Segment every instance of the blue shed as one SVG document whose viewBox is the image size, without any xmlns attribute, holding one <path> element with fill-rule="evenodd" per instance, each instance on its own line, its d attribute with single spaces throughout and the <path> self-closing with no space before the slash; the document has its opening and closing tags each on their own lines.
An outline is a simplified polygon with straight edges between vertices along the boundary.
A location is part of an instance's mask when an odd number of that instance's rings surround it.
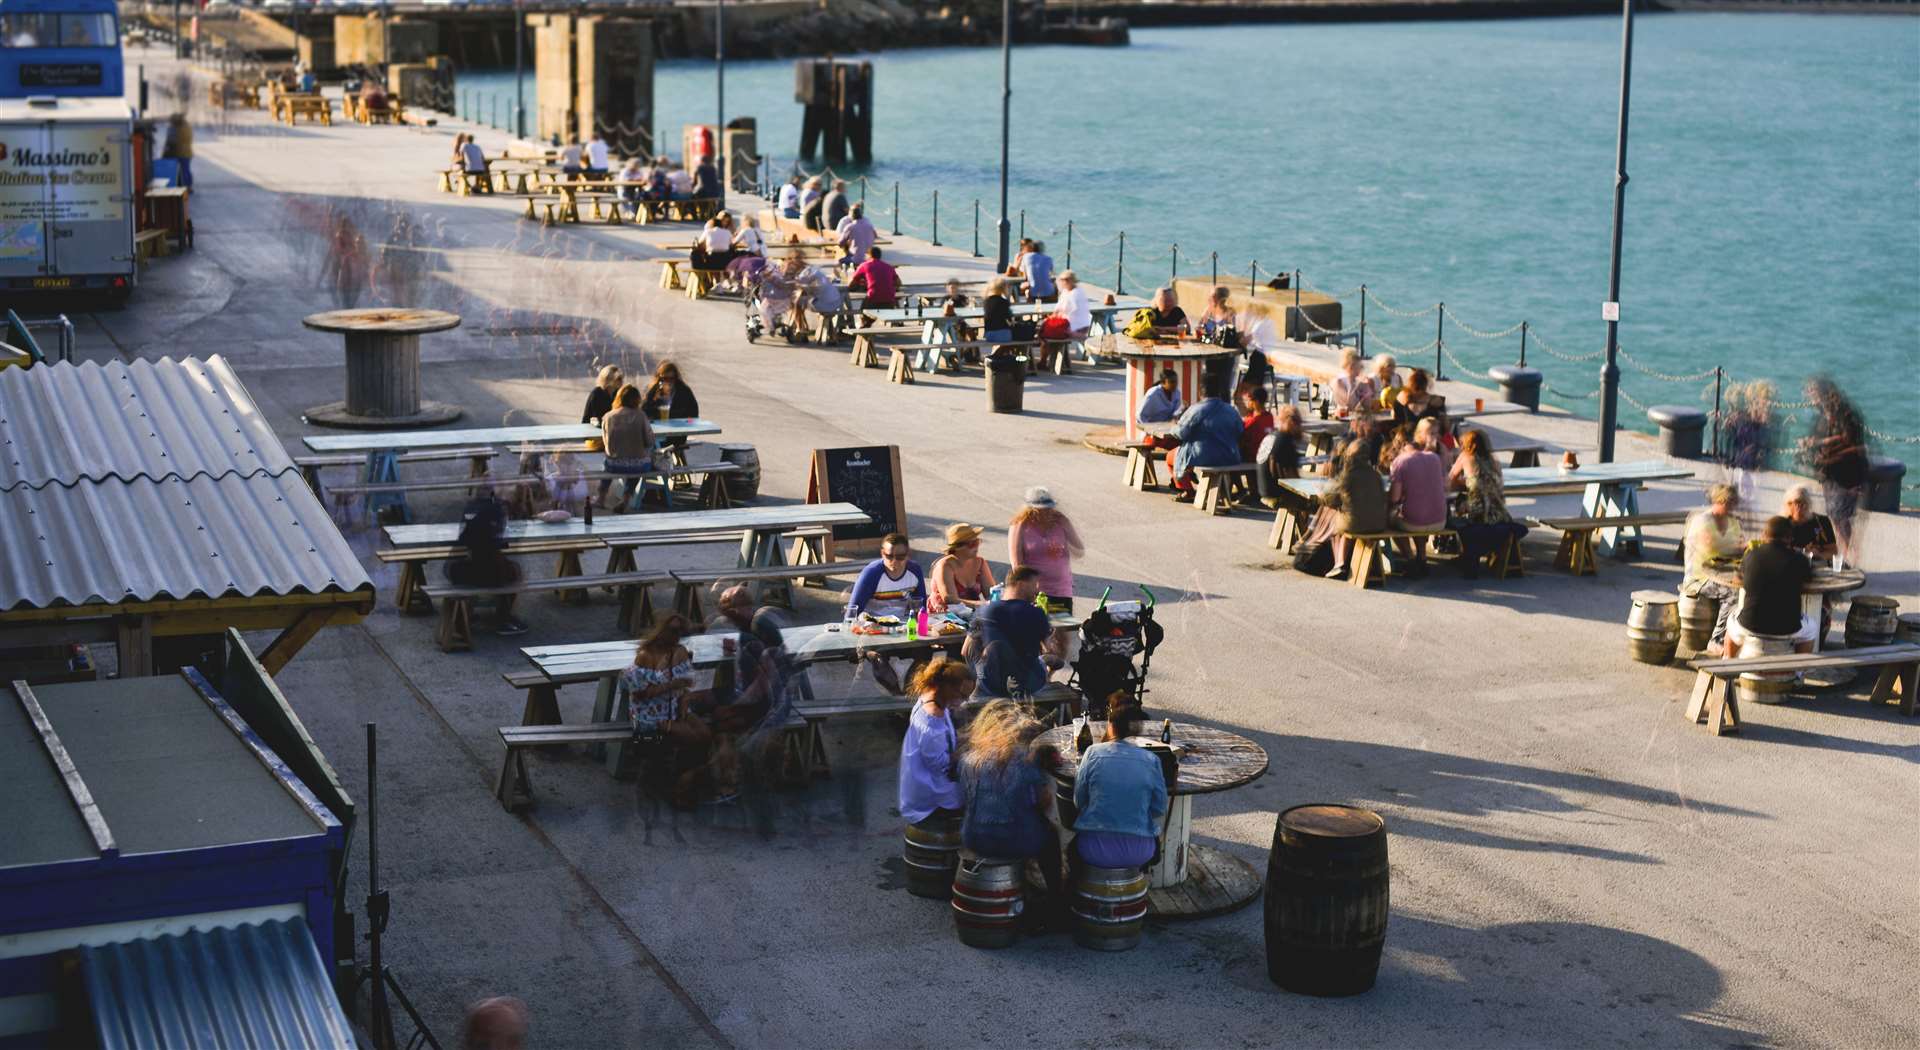
<svg viewBox="0 0 1920 1050">
<path fill-rule="evenodd" d="M 344 1025 L 322 961 L 334 959 L 333 865 L 343 844 L 342 824 L 198 672 L 190 669 L 173 676 L 35 686 L 15 681 L 0 696 L 0 782 L 10 802 L 6 834 L 0 836 L 0 1045 L 50 1031 L 97 1042 L 105 1036 L 112 1012 L 133 1008 L 118 996 L 167 996 L 167 989 L 96 980 L 109 960 L 124 974 L 140 974 L 139 960 L 162 959 L 204 945 L 272 946 L 277 958 L 295 961 L 275 987 L 251 982 L 219 993 L 252 998 L 262 1014 L 323 1008 Z M 213 989 L 232 968 L 209 964 L 196 970 L 199 986 Z M 194 1046 L 188 1042 L 137 1040 L 120 1045 Z M 312 1045 L 294 1039 L 241 1045 Z"/>
</svg>

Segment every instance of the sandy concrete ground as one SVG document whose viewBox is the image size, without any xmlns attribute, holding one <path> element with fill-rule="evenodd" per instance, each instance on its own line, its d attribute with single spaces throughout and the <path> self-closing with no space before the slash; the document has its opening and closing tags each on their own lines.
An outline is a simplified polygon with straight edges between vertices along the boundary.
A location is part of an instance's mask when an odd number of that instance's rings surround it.
<svg viewBox="0 0 1920 1050">
<path fill-rule="evenodd" d="M 1263 544 L 1269 521 L 1249 514 L 1217 519 L 1120 486 L 1120 462 L 1081 448 L 1082 434 L 1119 418 L 1121 377 L 1110 368 L 1033 381 L 1022 417 L 988 416 L 978 378 L 926 377 L 908 389 L 847 367 L 843 350 L 747 345 L 737 303 L 692 303 L 658 289 L 651 245 L 689 237 L 688 226 L 544 229 L 517 217 L 517 201 L 446 196 L 433 188 L 452 129 L 274 128 L 238 117 L 225 135 L 206 125 L 198 141 L 195 251 L 151 265 L 130 308 L 83 324 L 83 357 L 227 354 L 292 448 L 304 406 L 341 396 L 339 343 L 299 327 L 302 314 L 337 305 L 324 249 L 334 216 L 349 215 L 377 244 L 397 213 L 416 225 L 421 268 L 400 282 L 410 303 L 458 310 L 463 328 L 425 340 L 429 396 L 466 405 L 471 423 L 573 421 L 598 363 L 676 360 L 727 439 L 757 444 L 766 469 L 763 502 L 803 498 L 808 449 L 877 442 L 901 445 L 914 535 L 924 550 L 955 519 L 983 524 L 1004 569 L 1004 526 L 1026 484 L 1049 484 L 1088 540 L 1076 596 L 1152 585 L 1169 638 L 1153 665 L 1150 712 L 1245 733 L 1269 750 L 1270 772 L 1251 786 L 1197 802 L 1195 838 L 1263 866 L 1278 810 L 1307 801 L 1347 801 L 1380 811 L 1391 830 L 1393 916 L 1378 988 L 1359 999 L 1315 1000 L 1283 993 L 1265 980 L 1260 910 L 1153 929 L 1132 954 L 1089 954 L 1057 935 L 986 953 L 956 943 L 945 907 L 905 893 L 893 792 L 896 724 L 836 725 L 834 780 L 680 817 L 645 803 L 582 754 L 532 758 L 539 805 L 523 818 L 503 813 L 490 796 L 500 725 L 517 722 L 522 699 L 498 675 L 524 666 L 518 646 L 614 638 L 612 604 L 524 603 L 532 634 L 442 655 L 427 620 L 399 617 L 386 602 L 363 626 L 325 631 L 282 675 L 283 686 L 352 785 L 362 777 L 361 722 L 379 720 L 385 740 L 385 855 L 396 907 L 388 954 L 444 1040 L 470 997 L 511 991 L 533 1003 L 538 1046 L 940 1047 L 1052 1043 L 1073 1046 L 1904 1046 L 1920 1040 L 1920 1012 L 1903 981 L 1920 947 L 1914 864 L 1920 857 L 1920 727 L 1852 689 L 1751 711 L 1741 736 L 1716 739 L 1679 717 L 1691 675 L 1628 660 L 1623 627 L 1633 589 L 1676 586 L 1672 528 L 1644 556 L 1580 580 L 1550 570 L 1551 537 L 1531 534 L 1525 578 L 1467 583 L 1447 571 L 1368 593 L 1296 574 Z M 1920 592 L 1920 530 L 1909 516 L 1868 519 L 1870 588 L 1913 607 Z M 1587 451 L 1592 423 L 1548 415 L 1513 419 L 1512 431 Z M 910 280 L 984 268 L 956 253 L 901 242 Z M 667 565 L 728 565 L 731 549 L 710 544 L 654 554 Z M 1698 484 L 1655 486 L 1648 508 L 1693 504 Z M 1575 496 L 1516 502 L 1517 513 L 1568 513 Z M 575 686 L 560 701 L 568 721 L 586 719 L 591 693 Z M 414 502 L 423 520 L 448 520 L 452 503 Z M 824 620 L 833 602 L 814 596 L 802 613 Z M 362 552 L 378 543 L 362 524 L 349 534 Z M 1628 435 L 1622 458 L 1652 454 Z M 395 573 L 367 558 L 383 589 Z M 1788 479 L 1768 477 L 1769 506 Z"/>
</svg>

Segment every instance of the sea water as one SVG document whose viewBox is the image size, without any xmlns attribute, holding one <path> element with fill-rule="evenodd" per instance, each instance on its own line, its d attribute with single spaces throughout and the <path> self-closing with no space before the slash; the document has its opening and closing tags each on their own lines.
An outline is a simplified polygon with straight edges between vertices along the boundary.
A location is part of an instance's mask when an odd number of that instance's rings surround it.
<svg viewBox="0 0 1920 1050">
<path fill-rule="evenodd" d="M 1065 266 L 1067 222 L 1073 221 L 1072 267 L 1102 286 L 1120 278 L 1118 234 L 1126 232 L 1125 289 L 1142 292 L 1178 273 L 1234 281 L 1297 269 L 1308 286 L 1341 295 L 1349 329 L 1359 321 L 1359 284 L 1368 286 L 1367 350 L 1404 349 L 1403 363 L 1433 367 L 1435 334 L 1443 336 L 1449 376 L 1516 360 L 1520 334 L 1480 337 L 1528 321 L 1528 363 L 1546 372 L 1549 402 L 1593 415 L 1599 362 L 1563 360 L 1602 349 L 1619 88 L 1620 20 L 1588 17 L 1502 21 L 1136 29 L 1130 48 L 1020 47 L 1013 52 L 1010 216 Z M 1636 19 L 1622 279 L 1623 424 L 1650 429 L 1637 403 L 1713 406 L 1715 366 L 1732 382 L 1769 378 L 1794 403 L 1808 374 L 1829 371 L 1860 404 L 1883 452 L 1906 460 L 1920 481 L 1920 248 L 1920 17 L 1783 14 L 1657 14 Z M 993 48 L 904 50 L 859 57 L 876 65 L 874 154 L 865 196 L 878 225 L 891 230 L 898 181 L 902 230 L 928 236 L 938 189 L 940 241 L 972 249 L 978 199 L 980 251 L 993 255 L 1000 151 L 1000 53 Z M 728 63 L 726 113 L 753 116 L 776 173 L 791 168 L 801 125 L 790 60 Z M 717 101 L 711 60 L 662 62 L 656 73 L 656 125 L 676 155 L 681 124 L 713 121 Z M 461 91 L 513 93 L 510 71 L 462 74 Z"/>
</svg>

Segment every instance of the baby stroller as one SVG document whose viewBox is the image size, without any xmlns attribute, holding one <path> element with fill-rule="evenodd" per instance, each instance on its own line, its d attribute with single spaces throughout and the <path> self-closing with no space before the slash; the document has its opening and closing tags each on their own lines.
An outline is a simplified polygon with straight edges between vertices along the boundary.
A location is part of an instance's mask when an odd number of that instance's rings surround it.
<svg viewBox="0 0 1920 1050">
<path fill-rule="evenodd" d="M 745 313 L 744 324 L 747 340 L 752 343 L 765 333 L 766 327 L 762 307 L 763 284 L 771 272 L 764 258 L 750 256 L 736 259 L 729 263 L 728 269 L 741 288 Z"/>
<path fill-rule="evenodd" d="M 1125 691 L 1143 705 L 1152 654 L 1164 638 L 1164 629 L 1154 620 L 1155 597 L 1147 587 L 1140 587 L 1145 600 L 1107 604 L 1111 588 L 1103 592 L 1098 608 L 1081 623 L 1079 658 L 1072 663 L 1073 673 L 1068 684 L 1080 692 L 1082 712 L 1101 717 L 1113 692 Z M 1135 657 L 1141 657 L 1136 668 Z"/>
</svg>

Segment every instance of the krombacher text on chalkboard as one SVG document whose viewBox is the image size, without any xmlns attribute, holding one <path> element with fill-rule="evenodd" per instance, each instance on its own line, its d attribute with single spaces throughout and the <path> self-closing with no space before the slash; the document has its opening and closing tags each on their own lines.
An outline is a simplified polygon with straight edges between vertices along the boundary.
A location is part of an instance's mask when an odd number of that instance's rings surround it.
<svg viewBox="0 0 1920 1050">
<path fill-rule="evenodd" d="M 832 545 L 841 554 L 877 551 L 882 537 L 896 531 L 907 531 L 898 447 L 889 445 L 838 449 L 815 449 L 808 484 L 808 501 L 814 503 L 845 502 L 854 504 L 871 517 L 869 523 L 833 526 Z"/>
</svg>

